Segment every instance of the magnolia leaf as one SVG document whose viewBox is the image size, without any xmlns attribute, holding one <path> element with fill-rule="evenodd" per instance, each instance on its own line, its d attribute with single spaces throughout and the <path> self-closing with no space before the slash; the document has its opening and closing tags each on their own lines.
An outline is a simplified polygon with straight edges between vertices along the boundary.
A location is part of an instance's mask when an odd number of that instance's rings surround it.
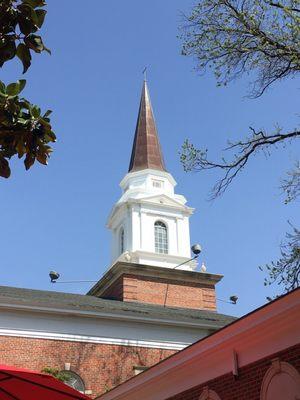
<svg viewBox="0 0 300 400">
<path fill-rule="evenodd" d="M 30 48 L 37 53 L 39 53 L 44 50 L 44 46 L 42 40 L 43 39 L 39 36 L 33 34 L 28 36 L 24 39 L 25 44 Z"/>
<path fill-rule="evenodd" d="M 43 25 L 46 13 L 47 13 L 47 11 L 42 9 L 39 9 L 35 11 L 36 13 L 37 18 L 37 22 L 36 24 L 40 29 L 42 25 Z"/>
<path fill-rule="evenodd" d="M 17 48 L 17 50 L 16 54 L 21 61 L 23 65 L 23 74 L 25 73 L 30 66 L 31 64 L 31 56 L 29 48 L 24 44 L 22 43 L 20 43 Z"/>
<path fill-rule="evenodd" d="M 35 160 L 35 156 L 31 155 L 33 154 L 27 153 L 26 157 L 25 158 L 24 163 L 26 170 L 30 169 L 30 167 L 34 164 Z"/>
<path fill-rule="evenodd" d="M 4 158 L 5 157 L 0 156 L 0 176 L 4 177 L 5 178 L 9 178 L 9 177 L 11 173 L 8 161 Z"/>
<path fill-rule="evenodd" d="M 26 80 L 19 80 L 15 83 L 12 83 L 7 86 L 6 90 L 6 94 L 10 96 L 16 96 L 22 91 L 26 84 Z"/>
<path fill-rule="evenodd" d="M 29 6 L 33 8 L 45 6 L 46 4 L 44 0 L 27 0 L 23 1 L 24 4 L 28 4 Z"/>
<path fill-rule="evenodd" d="M 47 165 L 48 164 L 47 159 L 47 153 L 40 153 L 40 151 L 37 155 L 37 157 L 36 157 L 39 162 L 44 165 Z"/>
<path fill-rule="evenodd" d="M 25 35 L 26 36 L 30 34 L 34 30 L 34 26 L 31 20 L 27 17 L 23 15 L 22 14 L 19 18 L 19 25 L 21 33 Z"/>
<path fill-rule="evenodd" d="M 52 112 L 52 110 L 47 110 L 43 116 L 43 118 L 45 118 L 49 116 Z"/>
<path fill-rule="evenodd" d="M 6 93 L 6 87 L 4 83 L 0 80 L 0 95 L 1 93 L 5 95 Z"/>
<path fill-rule="evenodd" d="M 0 60 L 3 66 L 3 63 L 11 59 L 15 56 L 16 52 L 16 45 L 14 39 L 9 39 L 9 40 L 6 44 L 6 45 L 1 48 L 0 59 Z"/>
<path fill-rule="evenodd" d="M 17 154 L 18 152 L 18 158 L 22 158 L 26 151 L 26 149 L 23 142 L 23 138 L 21 138 L 18 142 L 16 148 Z"/>
<path fill-rule="evenodd" d="M 47 53 L 51 55 L 51 50 L 48 48 L 43 44 L 43 50 L 47 52 Z"/>
<path fill-rule="evenodd" d="M 26 85 L 26 80 L 22 79 L 17 81 L 19 84 L 19 93 L 21 93 L 21 92 L 24 88 Z"/>
<path fill-rule="evenodd" d="M 39 118 L 40 116 L 41 111 L 39 107 L 35 105 L 33 107 L 32 105 L 31 111 L 31 115 L 35 118 Z"/>
<path fill-rule="evenodd" d="M 50 131 L 44 134 L 46 135 L 44 136 L 46 141 L 49 142 L 56 142 L 56 134 L 55 136 L 54 132 Z"/>
</svg>

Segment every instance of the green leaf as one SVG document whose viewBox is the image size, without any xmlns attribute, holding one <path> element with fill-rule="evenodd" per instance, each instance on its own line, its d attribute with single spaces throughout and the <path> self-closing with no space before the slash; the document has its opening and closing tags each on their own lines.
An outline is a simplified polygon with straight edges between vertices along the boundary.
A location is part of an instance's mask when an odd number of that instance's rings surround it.
<svg viewBox="0 0 300 400">
<path fill-rule="evenodd" d="M 5 62 L 11 59 L 15 56 L 16 52 L 16 46 L 15 42 L 11 37 L 6 44 L 6 45 L 1 48 L 0 59 L 1 64 L 3 65 L 4 63 Z"/>
<path fill-rule="evenodd" d="M 47 159 L 47 153 L 41 152 L 40 151 L 37 155 L 37 157 L 36 157 L 39 162 L 44 165 L 47 165 L 48 164 Z"/>
<path fill-rule="evenodd" d="M 46 13 L 47 13 L 47 11 L 42 9 L 38 9 L 37 11 L 36 9 L 37 23 L 38 24 L 36 24 L 40 29 L 42 25 L 43 25 Z"/>
<path fill-rule="evenodd" d="M 8 161 L 3 157 L 1 155 L 0 160 L 0 176 L 1 176 L 5 178 L 9 178 L 9 177 L 11 173 Z"/>
<path fill-rule="evenodd" d="M 17 120 L 17 124 L 18 123 L 22 125 L 27 125 L 30 121 L 30 120 L 22 118 L 18 118 Z"/>
<path fill-rule="evenodd" d="M 26 81 L 25 79 L 21 79 L 17 81 L 19 84 L 19 93 L 23 90 L 26 85 Z"/>
<path fill-rule="evenodd" d="M 45 118 L 49 116 L 52 112 L 52 110 L 47 110 L 43 116 L 43 118 Z"/>
<path fill-rule="evenodd" d="M 33 8 L 30 8 L 30 14 L 31 20 L 36 27 L 38 23 L 38 18 L 36 12 Z"/>
<path fill-rule="evenodd" d="M 22 91 L 25 86 L 26 82 L 26 80 L 20 80 L 15 83 L 12 83 L 7 86 L 6 91 L 7 95 L 12 96 L 16 96 Z"/>
<path fill-rule="evenodd" d="M 51 50 L 44 45 L 43 46 L 43 50 L 47 52 L 47 53 L 51 55 Z"/>
<path fill-rule="evenodd" d="M 46 4 L 44 0 L 24 0 L 23 3 L 26 4 L 27 4 L 33 8 L 45 6 Z"/>
<path fill-rule="evenodd" d="M 17 48 L 17 53 L 16 51 L 17 56 L 21 61 L 23 65 L 23 74 L 27 71 L 31 64 L 31 56 L 29 48 L 24 44 L 22 43 L 20 43 Z"/>
<path fill-rule="evenodd" d="M 26 157 L 25 158 L 24 163 L 26 170 L 30 169 L 30 167 L 34 164 L 35 160 L 35 156 L 31 155 L 33 154 L 27 153 Z"/>
<path fill-rule="evenodd" d="M 55 136 L 54 132 L 51 131 L 47 132 L 44 136 L 45 140 L 48 142 L 56 142 L 56 134 Z"/>
<path fill-rule="evenodd" d="M 5 96 L 6 92 L 6 87 L 4 83 L 0 80 L 0 94 L 4 94 Z M 46 114 L 45 115 L 46 117 Z"/>
<path fill-rule="evenodd" d="M 33 107 L 32 105 L 31 111 L 31 115 L 35 118 L 39 118 L 40 116 L 41 111 L 39 107 L 35 105 Z"/>
<path fill-rule="evenodd" d="M 7 94 L 7 95 L 12 96 L 16 96 L 18 94 L 19 90 L 19 84 L 17 83 L 12 83 L 8 85 L 6 90 Z"/>
<path fill-rule="evenodd" d="M 19 19 L 19 25 L 21 33 L 22 33 L 26 36 L 33 32 L 34 30 L 34 26 L 29 18 L 22 15 L 21 15 Z"/>
<path fill-rule="evenodd" d="M 41 36 L 33 35 L 34 34 L 30 35 L 24 39 L 25 44 L 34 51 L 38 53 L 39 53 L 44 50 L 44 47 Z"/>
</svg>

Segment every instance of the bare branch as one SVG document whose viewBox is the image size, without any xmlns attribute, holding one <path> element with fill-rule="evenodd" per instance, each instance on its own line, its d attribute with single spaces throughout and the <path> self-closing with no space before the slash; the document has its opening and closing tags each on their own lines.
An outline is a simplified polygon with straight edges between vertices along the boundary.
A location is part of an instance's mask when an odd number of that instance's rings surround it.
<svg viewBox="0 0 300 400">
<path fill-rule="evenodd" d="M 285 202 L 286 204 L 292 201 L 297 199 L 300 195 L 300 162 L 297 162 L 294 169 L 287 172 L 287 177 L 284 181 L 283 179 L 281 187 L 286 194 L 286 198 Z"/>
<path fill-rule="evenodd" d="M 182 54 L 194 57 L 196 61 L 196 69 L 201 72 L 205 71 L 207 67 L 214 71 L 218 86 L 227 84 L 245 73 L 256 72 L 256 77 L 252 83 L 251 97 L 260 97 L 273 83 L 288 77 L 292 77 L 300 72 L 300 31 L 299 0 L 284 0 L 274 2 L 269 0 L 203 0 L 194 7 L 189 17 L 184 19 L 181 37 L 183 41 Z"/>
<path fill-rule="evenodd" d="M 296 228 L 290 223 L 289 223 L 292 229 L 292 233 L 287 233 L 285 242 L 282 243 L 280 248 L 281 254 L 280 258 L 275 262 L 274 261 L 264 267 L 260 267 L 260 270 L 267 272 L 268 275 L 265 279 L 264 285 L 266 286 L 277 282 L 278 284 L 283 286 L 285 291 L 288 292 L 300 286 L 300 230 Z"/>
<path fill-rule="evenodd" d="M 218 162 L 210 161 L 207 157 L 207 150 L 200 150 L 195 148 L 193 144 L 189 143 L 186 139 L 182 147 L 181 160 L 185 171 L 198 171 L 212 169 L 219 169 L 225 171 L 225 175 L 215 185 L 212 190 L 211 199 L 213 199 L 221 195 L 226 190 L 233 180 L 241 171 L 249 160 L 250 157 L 260 151 L 266 151 L 270 146 L 275 145 L 294 139 L 300 139 L 300 131 L 296 130 L 288 133 L 282 133 L 279 128 L 273 135 L 268 135 L 261 131 L 256 132 L 254 128 L 250 127 L 252 135 L 245 140 L 230 144 L 225 150 L 238 149 L 237 153 L 233 155 L 233 160 L 229 162 L 224 161 Z"/>
</svg>

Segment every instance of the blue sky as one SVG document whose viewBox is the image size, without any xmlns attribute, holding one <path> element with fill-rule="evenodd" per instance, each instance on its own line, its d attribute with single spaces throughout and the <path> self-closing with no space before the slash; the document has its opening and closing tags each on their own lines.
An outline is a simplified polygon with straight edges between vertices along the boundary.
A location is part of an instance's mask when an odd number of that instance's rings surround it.
<svg viewBox="0 0 300 400">
<path fill-rule="evenodd" d="M 27 173 L 21 161 L 12 161 L 12 178 L 0 181 L 1 221 L 1 285 L 84 293 L 90 288 L 88 284 L 50 286 L 48 275 L 50 269 L 58 270 L 64 279 L 98 279 L 110 264 L 110 233 L 105 226 L 110 209 L 121 194 L 118 184 L 127 171 L 135 126 L 142 83 L 142 69 L 148 65 L 148 84 L 167 168 L 178 182 L 177 192 L 187 197 L 189 205 L 197 209 L 191 220 L 191 243 L 200 242 L 204 250 L 200 258 L 206 262 L 208 272 L 224 274 L 224 278 L 217 286 L 218 299 L 226 299 L 232 294 L 238 295 L 239 301 L 235 307 L 218 301 L 218 311 L 235 315 L 241 315 L 265 303 L 266 296 L 272 295 L 277 288 L 264 288 L 263 283 L 264 274 L 257 267 L 279 256 L 279 245 L 288 227 L 288 219 L 295 224 L 299 223 L 299 203 L 284 205 L 278 182 L 299 156 L 299 143 L 273 152 L 271 156 L 260 155 L 253 159 L 224 196 L 212 203 L 207 201 L 209 191 L 217 178 L 217 173 L 184 173 L 180 164 L 178 153 L 185 137 L 200 147 L 208 148 L 212 157 L 219 157 L 227 139 L 233 140 L 247 135 L 249 126 L 271 130 L 278 124 L 290 130 L 298 125 L 299 80 L 288 80 L 274 86 L 261 99 L 253 100 L 245 98 L 248 82 L 246 77 L 225 88 L 217 88 L 212 75 L 199 76 L 194 70 L 193 60 L 180 55 L 180 41 L 177 37 L 181 11 L 188 12 L 193 2 L 184 0 L 115 2 L 86 0 L 83 7 L 81 2 L 49 2 L 47 19 L 42 32 L 46 45 L 52 50 L 52 55 L 34 56 L 32 67 L 26 75 L 28 85 L 24 91 L 26 97 L 43 108 L 53 110 L 52 122 L 58 138 L 49 166 L 36 165 Z M 18 61 L 11 61 L 0 72 L 1 79 L 10 82 L 22 77 L 22 69 Z"/>
</svg>

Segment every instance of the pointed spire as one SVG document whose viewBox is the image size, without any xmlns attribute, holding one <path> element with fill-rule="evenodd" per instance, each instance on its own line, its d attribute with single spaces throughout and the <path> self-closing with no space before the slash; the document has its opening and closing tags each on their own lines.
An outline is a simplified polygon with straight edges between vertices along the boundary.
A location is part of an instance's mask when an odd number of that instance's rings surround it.
<svg viewBox="0 0 300 400">
<path fill-rule="evenodd" d="M 130 163 L 128 172 L 132 172 L 150 168 L 155 170 L 166 171 L 155 123 L 151 103 L 146 80 L 144 80 L 139 110 L 133 145 Z"/>
</svg>

